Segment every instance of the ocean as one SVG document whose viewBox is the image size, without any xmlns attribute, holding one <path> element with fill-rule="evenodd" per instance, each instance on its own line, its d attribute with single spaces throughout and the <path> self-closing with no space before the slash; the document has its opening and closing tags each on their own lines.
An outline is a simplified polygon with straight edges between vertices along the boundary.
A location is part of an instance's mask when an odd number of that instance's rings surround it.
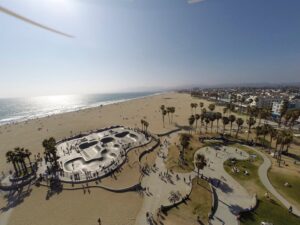
<svg viewBox="0 0 300 225">
<path fill-rule="evenodd" d="M 25 121 L 31 119 L 43 117 L 51 115 L 79 110 L 104 105 L 116 103 L 157 94 L 157 92 L 140 92 L 138 93 L 124 93 L 102 94 L 74 95 L 63 95 L 47 96 L 24 98 L 18 98 L 0 99 L 0 125 L 5 124 L 16 122 Z"/>
</svg>

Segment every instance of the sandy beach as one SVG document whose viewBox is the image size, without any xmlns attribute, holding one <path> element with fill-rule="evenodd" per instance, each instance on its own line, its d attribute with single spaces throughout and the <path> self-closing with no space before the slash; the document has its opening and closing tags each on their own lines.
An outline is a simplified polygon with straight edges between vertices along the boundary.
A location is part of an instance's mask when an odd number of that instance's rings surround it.
<svg viewBox="0 0 300 225">
<path fill-rule="evenodd" d="M 190 95 L 177 93 L 164 93 L 166 94 L 157 95 L 99 107 L 42 118 L 16 124 L 4 125 L 0 127 L 0 145 L 1 149 L 0 166 L 1 171 L 8 171 L 9 166 L 6 162 L 5 154 L 7 150 L 12 149 L 17 146 L 28 148 L 33 154 L 42 153 L 43 149 L 41 144 L 44 139 L 53 136 L 58 140 L 76 134 L 113 125 L 121 125 L 134 128 L 141 127 L 140 120 L 145 118 L 149 123 L 149 131 L 156 134 L 165 132 L 174 129 L 177 125 L 184 126 L 188 125 L 188 118 L 191 113 L 190 102 L 204 102 L 206 108 L 209 103 L 205 101 L 197 99 L 193 99 Z M 47 189 L 33 187 L 28 197 L 25 197 L 17 207 L 13 207 L 8 224 L 15 225 L 39 225 L 43 219 L 43 225 L 68 225 L 96 224 L 97 220 L 100 216 L 104 224 L 109 225 L 118 225 L 133 224 L 143 200 L 141 196 L 134 192 L 114 193 L 101 189 L 92 189 L 90 194 L 84 194 L 83 190 L 69 191 L 64 191 L 58 195 L 53 196 L 49 200 L 45 200 Z M 113 187 L 123 187 L 129 186 L 138 180 L 139 173 L 136 164 L 137 156 L 134 152 L 129 154 L 129 164 L 123 166 L 122 171 L 115 179 L 109 177 L 102 180 L 102 184 Z M 162 116 L 159 108 L 163 103 L 166 107 L 173 106 L 177 109 L 174 115 L 172 124 L 168 122 L 168 116 L 165 117 L 165 127 L 163 127 Z M 155 155 L 149 155 L 147 163 L 155 162 Z M 5 213 L 0 212 L 0 220 L 4 221 Z M 6 202 L 1 200 L 0 207 L 4 207 Z M 222 109 L 217 107 L 216 111 Z M 201 112 L 198 106 L 198 112 Z"/>
</svg>

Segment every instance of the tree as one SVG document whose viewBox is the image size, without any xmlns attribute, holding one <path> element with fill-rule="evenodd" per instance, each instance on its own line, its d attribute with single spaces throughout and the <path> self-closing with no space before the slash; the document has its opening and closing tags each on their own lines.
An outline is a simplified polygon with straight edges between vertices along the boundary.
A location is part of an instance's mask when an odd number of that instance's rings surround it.
<svg viewBox="0 0 300 225">
<path fill-rule="evenodd" d="M 199 118 L 200 120 L 200 115 L 199 114 L 195 114 L 196 128 L 196 132 L 197 130 L 197 126 Z"/>
<path fill-rule="evenodd" d="M 28 174 L 28 170 L 25 162 L 25 156 L 26 158 L 24 148 L 16 147 L 15 149 L 14 147 L 15 157 L 16 155 L 16 160 L 21 167 L 24 174 Z"/>
<path fill-rule="evenodd" d="M 149 126 L 149 122 L 145 121 L 144 122 L 145 131 L 147 134 L 147 130 Z"/>
<path fill-rule="evenodd" d="M 285 99 L 285 100 L 282 101 L 282 103 L 280 111 L 280 116 L 278 124 L 279 128 L 280 126 L 281 125 L 283 116 L 285 115 L 288 109 L 289 101 Z"/>
<path fill-rule="evenodd" d="M 222 119 L 223 125 L 223 133 L 225 133 L 226 124 L 227 125 L 228 125 L 230 121 L 229 122 L 229 118 L 224 116 Z"/>
<path fill-rule="evenodd" d="M 231 134 L 233 122 L 235 122 L 236 118 L 235 115 L 231 115 L 229 116 L 230 128 L 230 136 Z"/>
<path fill-rule="evenodd" d="M 171 119 L 171 123 L 173 123 L 173 115 L 175 112 L 175 107 L 170 107 Z"/>
<path fill-rule="evenodd" d="M 160 109 L 162 116 L 163 123 L 163 127 L 165 127 L 164 120 L 165 116 L 167 113 L 166 108 L 165 110 L 165 105 L 161 105 L 160 108 Z"/>
<path fill-rule="evenodd" d="M 249 140 L 249 136 L 251 131 L 251 127 L 254 125 L 255 125 L 256 121 L 253 117 L 249 117 L 249 119 L 245 122 L 248 124 L 248 128 L 247 141 Z"/>
<path fill-rule="evenodd" d="M 216 112 L 215 115 L 215 117 L 217 121 L 217 132 L 218 134 L 219 125 L 219 121 L 222 117 L 222 114 L 220 112 Z"/>
<path fill-rule="evenodd" d="M 192 127 L 195 121 L 195 116 L 193 115 L 191 115 L 188 119 L 189 124 L 190 128 L 190 132 L 192 129 Z"/>
<path fill-rule="evenodd" d="M 42 144 L 44 148 L 44 153 L 47 160 L 51 163 L 52 167 L 52 169 L 56 170 L 59 167 L 58 162 L 59 157 L 57 155 L 56 142 L 55 138 L 51 137 L 48 139 L 43 140 Z M 142 120 L 141 119 L 142 126 L 144 125 L 144 121 Z"/>
<path fill-rule="evenodd" d="M 211 112 L 213 112 L 215 109 L 215 105 L 214 104 L 210 104 L 208 107 Z"/>
<path fill-rule="evenodd" d="M 211 122 L 211 132 L 212 134 L 213 124 L 216 119 L 216 117 L 215 113 L 211 113 L 207 115 L 209 116 L 208 117 Z"/>
<path fill-rule="evenodd" d="M 200 121 L 201 121 L 200 126 L 200 132 L 201 134 L 202 126 L 202 125 L 204 121 L 206 113 L 206 108 L 202 108 L 201 111 L 201 113 L 200 118 L 201 116 Z"/>
<path fill-rule="evenodd" d="M 27 149 L 25 149 L 25 155 L 28 160 L 31 167 L 32 169 L 32 164 L 30 158 L 30 156 L 33 154 Z"/>
<path fill-rule="evenodd" d="M 205 117 L 205 124 L 206 122 L 205 128 L 207 134 L 208 125 L 210 122 L 210 120 L 208 116 L 206 114 Z"/>
<path fill-rule="evenodd" d="M 193 109 L 195 108 L 196 111 L 197 103 L 192 103 L 190 104 L 191 110 L 191 114 L 193 114 Z"/>
<path fill-rule="evenodd" d="M 271 126 L 268 124 L 264 124 L 262 127 L 262 131 L 261 129 L 263 137 L 264 145 L 265 147 L 266 137 L 266 136 L 269 132 Z"/>
<path fill-rule="evenodd" d="M 142 131 L 144 131 L 144 122 L 145 122 L 142 118 L 140 122 L 141 123 Z"/>
<path fill-rule="evenodd" d="M 238 136 L 238 132 L 239 134 L 240 129 L 242 126 L 244 122 L 245 121 L 241 118 L 239 118 L 236 120 L 237 128 L 238 126 L 236 133 L 236 139 Z"/>
<path fill-rule="evenodd" d="M 162 113 L 163 127 L 165 127 L 164 119 L 167 113 L 168 112 L 164 109 L 163 108 Z"/>
<path fill-rule="evenodd" d="M 167 112 L 169 124 L 170 124 L 170 114 L 172 110 L 171 107 L 167 107 Z"/>
<path fill-rule="evenodd" d="M 13 165 L 16 176 L 20 175 L 19 174 L 19 171 L 16 164 L 17 163 L 16 160 L 15 153 L 13 151 L 9 151 L 5 153 L 7 154 L 6 155 L 7 163 L 12 163 Z"/>
<path fill-rule="evenodd" d="M 277 134 L 277 130 L 275 129 L 271 126 L 270 127 L 269 133 L 270 137 L 270 148 L 272 148 L 272 142 L 275 137 L 276 139 Z"/>
<path fill-rule="evenodd" d="M 261 126 L 257 126 L 255 129 L 256 137 L 255 141 L 257 144 L 258 138 L 262 133 L 262 127 Z"/>
<path fill-rule="evenodd" d="M 195 165 L 197 169 L 198 178 L 197 181 L 198 183 L 199 177 L 199 173 L 201 169 L 202 171 L 207 164 L 207 159 L 206 161 L 205 156 L 199 153 L 197 153 L 195 159 Z"/>
<path fill-rule="evenodd" d="M 201 111 L 204 106 L 204 104 L 205 103 L 201 102 L 200 101 L 199 106 L 201 109 Z"/>
<path fill-rule="evenodd" d="M 182 134 L 180 137 L 180 144 L 182 148 L 181 147 L 180 156 L 180 161 L 183 162 L 184 162 L 184 155 L 185 149 L 187 149 L 190 143 L 191 136 L 187 134 Z"/>
</svg>

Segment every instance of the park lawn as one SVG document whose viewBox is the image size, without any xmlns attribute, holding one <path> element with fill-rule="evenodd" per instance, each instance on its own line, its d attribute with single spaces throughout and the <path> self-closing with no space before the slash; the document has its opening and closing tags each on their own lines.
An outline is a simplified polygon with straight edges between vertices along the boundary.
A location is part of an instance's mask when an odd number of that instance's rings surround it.
<svg viewBox="0 0 300 225">
<path fill-rule="evenodd" d="M 173 208 L 167 213 L 166 222 L 165 224 L 173 224 L 194 225 L 198 225 L 197 218 L 199 216 L 202 223 L 204 224 L 208 224 L 208 216 L 211 210 L 212 196 L 210 188 L 208 182 L 202 179 L 199 179 L 197 184 L 197 180 L 196 177 L 193 181 L 192 191 L 190 196 L 190 200 L 185 203 L 180 204 L 178 207 Z"/>
<path fill-rule="evenodd" d="M 278 169 L 277 170 L 271 169 L 268 174 L 268 176 L 272 184 L 277 191 L 286 198 L 298 208 L 300 208 L 300 178 L 299 174 L 287 174 L 285 171 Z M 283 183 L 288 182 L 290 185 L 290 187 L 285 187 Z"/>
<path fill-rule="evenodd" d="M 274 223 L 272 224 L 277 225 L 296 225 L 300 224 L 300 219 L 288 213 L 288 210 L 283 206 L 270 194 L 270 201 L 263 196 L 267 192 L 265 188 L 259 180 L 258 171 L 259 166 L 264 160 L 251 149 L 245 146 L 237 145 L 233 145 L 251 154 L 255 154 L 258 156 L 251 163 L 250 160 L 240 161 L 242 160 L 237 160 L 236 166 L 240 171 L 240 173 L 232 173 L 230 165 L 230 161 L 225 161 L 224 166 L 225 170 L 234 178 L 251 194 L 257 194 L 258 199 L 258 203 L 257 207 L 254 211 L 242 214 L 241 221 L 241 225 L 259 225 L 262 221 Z M 250 174 L 246 176 L 242 173 L 246 168 Z"/>
</svg>

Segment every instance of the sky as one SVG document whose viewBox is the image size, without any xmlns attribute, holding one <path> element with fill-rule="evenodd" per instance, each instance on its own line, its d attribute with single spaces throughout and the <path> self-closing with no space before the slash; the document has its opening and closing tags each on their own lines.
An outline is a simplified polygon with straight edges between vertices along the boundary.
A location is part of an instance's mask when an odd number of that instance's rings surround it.
<svg viewBox="0 0 300 225">
<path fill-rule="evenodd" d="M 73 36 L 73 39 L 37 27 L 0 12 L 0 97 L 14 97 L 48 95 L 147 91 L 168 89 L 189 86 L 228 84 L 241 84 L 267 82 L 272 83 L 300 82 L 300 0 L 294 0 L 96 0 L 1 0 L 0 5 L 37 22 Z"/>
</svg>

